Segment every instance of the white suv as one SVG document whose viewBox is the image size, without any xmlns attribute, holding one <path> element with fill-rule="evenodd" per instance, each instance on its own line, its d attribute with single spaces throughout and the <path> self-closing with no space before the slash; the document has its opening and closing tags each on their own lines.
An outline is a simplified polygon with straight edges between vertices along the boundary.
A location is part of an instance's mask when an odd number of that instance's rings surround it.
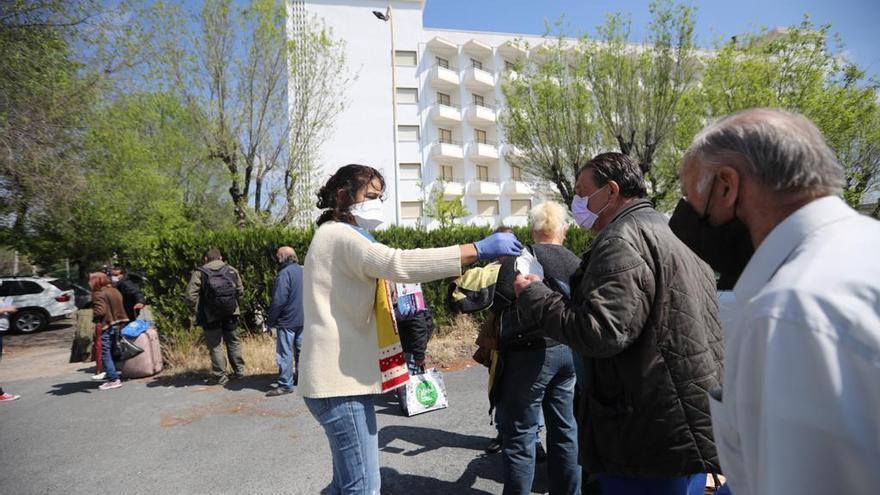
<svg viewBox="0 0 880 495">
<path fill-rule="evenodd" d="M 20 332 L 28 333 L 43 329 L 52 321 L 73 316 L 77 310 L 73 291 L 61 281 L 56 279 L 31 277 L 6 277 L 0 279 L 0 298 L 10 298 L 17 311 L 12 315 L 11 328 Z"/>
</svg>

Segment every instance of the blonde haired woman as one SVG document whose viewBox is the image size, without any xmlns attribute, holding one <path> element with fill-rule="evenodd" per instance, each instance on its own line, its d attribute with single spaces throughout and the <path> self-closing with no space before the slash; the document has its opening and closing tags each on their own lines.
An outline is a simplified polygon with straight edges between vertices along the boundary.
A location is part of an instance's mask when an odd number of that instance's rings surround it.
<svg viewBox="0 0 880 495">
<path fill-rule="evenodd" d="M 580 494 L 580 469 L 578 465 L 577 426 L 573 409 L 576 382 L 573 358 L 569 348 L 552 339 L 545 337 L 542 328 L 529 328 L 520 324 L 515 304 L 502 312 L 502 352 L 503 370 L 499 379 L 500 392 L 498 419 L 502 436 L 505 494 L 530 494 L 535 471 L 536 437 L 542 410 L 547 430 L 547 467 L 550 480 L 550 492 L 561 494 Z M 530 211 L 529 220 L 533 242 L 531 250 L 543 268 L 545 280 L 554 279 L 567 285 L 571 276 L 579 267 L 580 259 L 563 246 L 569 223 L 568 210 L 559 203 L 548 201 L 536 206 Z M 503 262 L 502 271 L 513 270 L 512 262 Z M 502 279 L 511 280 L 512 277 L 499 275 L 499 284 Z M 495 289 L 513 291 L 512 285 L 504 289 Z"/>
</svg>

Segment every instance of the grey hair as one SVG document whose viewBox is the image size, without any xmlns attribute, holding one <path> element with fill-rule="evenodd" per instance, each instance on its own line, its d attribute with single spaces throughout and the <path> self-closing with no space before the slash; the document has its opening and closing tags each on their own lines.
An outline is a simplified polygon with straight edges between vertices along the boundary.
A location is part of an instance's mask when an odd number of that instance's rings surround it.
<svg viewBox="0 0 880 495">
<path fill-rule="evenodd" d="M 751 176 L 772 191 L 783 193 L 815 193 L 823 195 L 840 195 L 844 184 L 844 170 L 827 144 L 821 132 L 812 122 L 801 115 L 783 110 L 758 108 L 741 111 L 725 117 L 710 125 L 698 134 L 685 154 L 682 163 L 691 163 L 709 166 L 729 165 Z"/>
<path fill-rule="evenodd" d="M 555 201 L 547 201 L 533 207 L 530 211 L 528 216 L 532 231 L 548 236 L 565 234 L 567 230 L 569 222 L 569 217 L 567 208 Z"/>
</svg>

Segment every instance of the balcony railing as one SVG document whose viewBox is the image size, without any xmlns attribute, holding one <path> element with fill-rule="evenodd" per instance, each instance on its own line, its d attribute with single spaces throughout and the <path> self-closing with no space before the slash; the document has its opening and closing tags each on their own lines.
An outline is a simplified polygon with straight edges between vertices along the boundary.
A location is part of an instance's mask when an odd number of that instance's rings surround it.
<svg viewBox="0 0 880 495">
<path fill-rule="evenodd" d="M 449 139 L 441 138 L 440 138 L 435 141 L 435 144 L 447 144 L 459 146 L 462 146 L 463 144 L 462 142 Z"/>
<path fill-rule="evenodd" d="M 464 83 L 470 88 L 479 91 L 488 91 L 495 87 L 495 79 L 493 74 L 483 69 L 471 66 L 464 71 Z"/>
<path fill-rule="evenodd" d="M 496 177 L 477 177 L 476 180 L 481 182 L 498 183 L 500 180 Z"/>
<path fill-rule="evenodd" d="M 459 105 L 450 103 L 444 103 L 439 101 L 435 101 L 434 104 L 439 106 L 451 108 L 456 110 L 460 110 L 462 108 Z"/>
<path fill-rule="evenodd" d="M 458 69 L 452 66 L 446 67 L 436 64 L 430 69 L 430 79 L 433 86 L 447 89 L 458 86 L 460 83 L 460 78 Z"/>
<path fill-rule="evenodd" d="M 474 139 L 472 142 L 475 144 L 479 144 L 497 147 L 497 143 L 493 141 L 486 140 Z"/>
<path fill-rule="evenodd" d="M 466 113 L 469 120 L 476 123 L 494 123 L 496 120 L 496 111 L 490 107 L 485 105 L 473 104 L 467 108 Z"/>
<path fill-rule="evenodd" d="M 459 177 L 442 177 L 442 176 L 437 179 L 439 182 L 448 183 L 464 183 L 466 179 Z"/>
<path fill-rule="evenodd" d="M 436 102 L 431 109 L 431 117 L 435 122 L 450 123 L 459 123 L 462 119 L 461 110 L 459 106 L 451 104 L 447 104 Z"/>
</svg>

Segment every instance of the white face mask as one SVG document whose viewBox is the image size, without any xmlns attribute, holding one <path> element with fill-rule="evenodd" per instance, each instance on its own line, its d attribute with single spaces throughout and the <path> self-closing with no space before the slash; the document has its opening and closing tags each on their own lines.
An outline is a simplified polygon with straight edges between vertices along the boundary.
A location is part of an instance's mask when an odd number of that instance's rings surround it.
<svg viewBox="0 0 880 495">
<path fill-rule="evenodd" d="M 111 276 L 111 280 L 113 283 L 117 283 L 121 278 L 120 276 Z"/>
<path fill-rule="evenodd" d="M 571 210 L 576 223 L 581 227 L 585 229 L 591 229 L 598 217 L 610 203 L 610 199 L 598 212 L 593 212 L 588 208 L 589 200 L 605 188 L 607 184 L 588 196 L 575 196 L 571 205 Z"/>
<path fill-rule="evenodd" d="M 382 226 L 384 217 L 383 214 L 383 205 L 382 200 L 377 198 L 357 203 L 351 206 L 350 211 L 359 226 L 368 230 L 374 230 Z"/>
</svg>

